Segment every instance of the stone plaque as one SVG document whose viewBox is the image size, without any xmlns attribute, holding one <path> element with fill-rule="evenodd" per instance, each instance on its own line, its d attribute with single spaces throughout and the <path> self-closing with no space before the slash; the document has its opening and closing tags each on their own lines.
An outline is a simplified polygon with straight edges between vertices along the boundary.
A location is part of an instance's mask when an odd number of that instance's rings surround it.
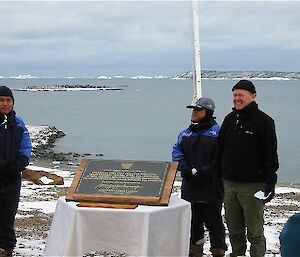
<svg viewBox="0 0 300 257">
<path fill-rule="evenodd" d="M 158 161 L 143 161 L 121 160 L 91 160 L 82 160 L 66 197 L 67 200 L 96 202 L 115 203 L 128 203 L 154 205 L 167 205 L 172 189 L 176 173 L 177 163 L 173 163 Z"/>
</svg>

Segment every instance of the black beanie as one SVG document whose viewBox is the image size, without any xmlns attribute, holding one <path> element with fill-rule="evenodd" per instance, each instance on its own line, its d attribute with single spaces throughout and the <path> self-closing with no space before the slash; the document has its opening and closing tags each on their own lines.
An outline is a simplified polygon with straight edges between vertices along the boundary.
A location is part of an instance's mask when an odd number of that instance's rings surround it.
<svg viewBox="0 0 300 257">
<path fill-rule="evenodd" d="M 14 100 L 13 94 L 12 92 L 8 87 L 4 86 L 0 86 L 0 96 L 5 96 L 12 97 L 13 102 Z"/>
<path fill-rule="evenodd" d="M 254 85 L 251 81 L 247 80 L 240 80 L 234 87 L 233 85 L 232 91 L 234 91 L 236 89 L 243 89 L 248 91 L 252 93 L 253 94 L 257 93 L 256 92 L 255 86 Z"/>
</svg>

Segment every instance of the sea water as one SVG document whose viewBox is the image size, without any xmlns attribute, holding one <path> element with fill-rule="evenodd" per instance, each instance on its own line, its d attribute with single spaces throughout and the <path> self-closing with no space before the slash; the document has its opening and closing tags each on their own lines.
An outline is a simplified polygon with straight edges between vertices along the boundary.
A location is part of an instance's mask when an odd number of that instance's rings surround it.
<svg viewBox="0 0 300 257">
<path fill-rule="evenodd" d="M 67 136 L 57 141 L 55 150 L 65 152 L 88 153 L 94 155 L 102 153 L 106 159 L 155 160 L 170 161 L 172 148 L 180 131 L 189 125 L 191 111 L 185 108 L 192 101 L 192 80 L 152 79 L 128 79 L 122 78 L 106 80 L 92 79 L 28 79 L 22 80 L 1 78 L 0 84 L 15 88 L 45 85 L 64 85 L 68 84 L 121 86 L 123 90 L 113 91 L 47 92 L 28 92 L 14 91 L 15 99 L 15 110 L 25 121 L 29 125 L 47 125 L 54 126 L 64 132 Z M 278 148 L 280 167 L 278 173 L 280 182 L 287 182 L 300 183 L 300 166 L 299 162 L 300 134 L 300 121 L 299 117 L 300 107 L 298 103 L 300 95 L 300 80 L 295 80 L 252 80 L 257 88 L 257 102 L 260 108 L 268 114 L 275 120 L 278 140 Z M 226 114 L 230 112 L 232 107 L 232 95 L 231 88 L 238 81 L 229 79 L 223 80 L 205 80 L 201 81 L 203 95 L 213 98 L 216 104 L 215 114 L 217 121 L 221 124 Z"/>
</svg>

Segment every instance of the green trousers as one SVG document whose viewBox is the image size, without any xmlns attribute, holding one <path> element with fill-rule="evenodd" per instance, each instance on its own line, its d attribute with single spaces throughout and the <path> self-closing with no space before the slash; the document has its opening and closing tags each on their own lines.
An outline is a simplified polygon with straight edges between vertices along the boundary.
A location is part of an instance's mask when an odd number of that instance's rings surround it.
<svg viewBox="0 0 300 257">
<path fill-rule="evenodd" d="M 263 218 L 264 210 L 264 205 L 262 201 L 254 197 L 255 193 L 263 188 L 264 183 L 243 183 L 227 181 L 225 179 L 224 184 L 224 196 L 225 218 L 229 232 L 229 235 L 232 248 L 232 252 L 231 256 L 236 256 L 245 255 L 247 246 L 247 238 L 250 243 L 250 253 L 251 257 L 264 257 L 266 250 L 266 241 L 264 235 L 264 216 Z"/>
</svg>

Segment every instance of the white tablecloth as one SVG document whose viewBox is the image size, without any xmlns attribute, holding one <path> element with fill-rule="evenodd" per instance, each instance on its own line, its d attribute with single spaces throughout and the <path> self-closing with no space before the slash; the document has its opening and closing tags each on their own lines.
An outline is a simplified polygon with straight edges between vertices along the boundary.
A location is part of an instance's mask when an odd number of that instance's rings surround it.
<svg viewBox="0 0 300 257">
<path fill-rule="evenodd" d="M 81 207 L 77 207 L 75 202 L 66 202 L 64 197 L 59 198 L 44 252 L 44 256 L 80 256 L 93 251 L 113 251 L 126 253 L 129 256 L 187 256 L 189 247 L 190 227 L 191 214 L 190 205 L 188 202 L 175 196 L 171 196 L 169 206 L 146 206 L 140 205 L 135 209 L 131 210 L 125 209 L 91 208 Z"/>
</svg>

